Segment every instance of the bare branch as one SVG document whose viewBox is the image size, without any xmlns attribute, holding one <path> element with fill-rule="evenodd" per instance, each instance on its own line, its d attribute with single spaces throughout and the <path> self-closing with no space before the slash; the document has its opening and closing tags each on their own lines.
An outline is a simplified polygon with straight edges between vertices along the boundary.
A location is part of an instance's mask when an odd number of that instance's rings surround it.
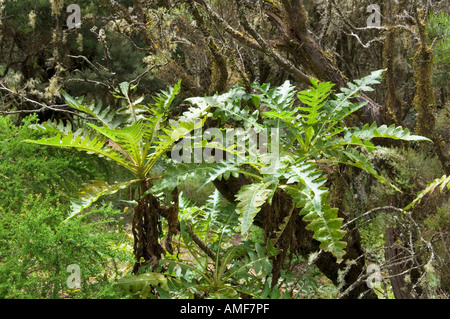
<svg viewBox="0 0 450 319">
<path fill-rule="evenodd" d="M 353 31 L 350 33 L 344 31 L 345 34 L 351 36 L 355 37 L 359 44 L 361 44 L 362 47 L 366 49 L 370 48 L 371 44 L 374 42 L 383 42 L 383 38 L 381 37 L 379 37 L 372 39 L 365 44 L 362 42 L 358 35 L 353 32 Z"/>
<path fill-rule="evenodd" d="M 69 82 L 84 82 L 93 84 L 98 85 L 104 86 L 109 89 L 110 87 L 111 86 L 102 82 L 88 79 L 84 73 L 80 70 L 77 69 L 73 71 L 81 74 L 83 78 L 83 79 L 78 78 L 68 79 Z"/>
<path fill-rule="evenodd" d="M 75 56 L 73 55 L 66 55 L 69 57 L 77 59 L 81 59 L 88 63 L 97 73 L 100 77 L 102 77 L 105 82 L 108 83 L 108 86 L 110 89 L 114 87 L 114 86 L 102 73 L 88 58 L 82 55 Z"/>
<path fill-rule="evenodd" d="M 264 52 L 263 48 L 261 48 L 257 41 L 254 40 L 249 34 L 245 32 L 241 32 L 235 29 L 231 26 L 216 12 L 207 4 L 203 1 L 190 0 L 200 4 L 206 11 L 213 21 L 221 27 L 234 38 L 240 42 L 251 48 L 259 51 Z"/>
<path fill-rule="evenodd" d="M 398 212 L 403 212 L 403 210 L 399 208 L 392 206 L 385 206 L 383 207 L 378 207 L 368 211 L 353 219 L 348 222 L 341 227 L 341 228 L 345 228 L 349 226 L 351 224 L 355 222 L 360 219 L 370 215 L 376 212 L 386 210 L 392 210 Z"/>
<path fill-rule="evenodd" d="M 191 236 L 193 240 L 202 251 L 206 253 L 206 255 L 210 257 L 213 261 L 216 261 L 217 256 L 216 255 L 197 235 L 192 229 L 190 224 L 186 224 L 189 235 Z"/>
<path fill-rule="evenodd" d="M 87 120 L 91 120 L 94 118 L 86 117 L 76 112 L 60 108 L 63 107 L 67 107 L 67 104 L 49 105 L 33 100 L 12 90 L 8 88 L 2 83 L 0 81 L 0 90 L 6 91 L 30 103 L 40 106 L 40 108 L 31 110 L 4 111 L 0 111 L 0 114 L 5 115 L 15 114 L 28 113 L 37 113 L 42 112 L 46 110 L 49 110 L 71 114 Z"/>
<path fill-rule="evenodd" d="M 303 72 L 297 68 L 289 61 L 283 57 L 270 46 L 267 43 L 263 38 L 248 22 L 245 15 L 243 8 L 242 0 L 236 0 L 236 4 L 238 5 L 238 12 L 240 21 L 243 27 L 246 29 L 259 45 L 265 53 L 269 55 L 278 65 L 282 67 L 287 71 L 292 74 L 300 81 L 307 84 L 310 84 L 310 77 Z"/>
<path fill-rule="evenodd" d="M 165 62 L 167 63 L 157 64 L 156 64 L 152 66 L 140 74 L 134 79 L 130 81 L 130 84 L 136 83 L 137 82 L 144 76 L 150 72 L 155 68 L 157 68 L 165 66 L 170 62 Z"/>
</svg>

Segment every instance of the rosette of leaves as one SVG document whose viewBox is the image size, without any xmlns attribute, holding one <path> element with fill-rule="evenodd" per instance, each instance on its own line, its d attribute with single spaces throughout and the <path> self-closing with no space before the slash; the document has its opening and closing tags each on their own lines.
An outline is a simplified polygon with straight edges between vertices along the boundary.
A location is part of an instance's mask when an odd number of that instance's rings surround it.
<svg viewBox="0 0 450 319">
<path fill-rule="evenodd" d="M 257 160 L 248 156 L 241 162 L 207 163 L 179 166 L 165 172 L 168 178 L 164 183 L 174 186 L 178 177 L 189 172 L 201 172 L 206 175 L 206 181 L 244 174 L 252 183 L 242 187 L 236 196 L 242 234 L 246 234 L 263 204 L 270 203 L 277 189 L 284 189 L 291 197 L 307 224 L 307 228 L 313 231 L 315 239 L 321 243 L 321 250 L 332 252 L 340 262 L 345 253 L 346 242 L 342 240 L 345 234 L 342 228 L 342 219 L 337 217 L 337 209 L 330 206 L 328 202 L 329 191 L 325 186 L 328 177 L 319 168 L 320 164 L 334 165 L 343 164 L 359 168 L 372 175 L 383 183 L 389 183 L 377 171 L 365 156 L 379 147 L 370 142 L 374 138 L 384 138 L 411 141 L 430 141 L 427 138 L 411 134 L 409 130 L 400 127 L 372 124 L 368 124 L 362 127 L 346 127 L 345 119 L 365 106 L 367 102 L 354 102 L 361 92 L 373 90 L 371 86 L 380 83 L 383 70 L 378 70 L 361 79 L 350 82 L 338 92 L 333 91 L 334 84 L 311 79 L 311 88 L 300 92 L 288 81 L 279 87 L 271 88 L 269 84 L 253 84 L 254 94 L 246 93 L 243 88 L 235 86 L 227 93 L 210 97 L 200 97 L 188 99 L 204 114 L 210 113 L 211 117 L 234 121 L 234 125 L 241 125 L 245 128 L 253 128 L 257 131 L 264 129 L 276 129 L 279 133 L 279 140 L 267 144 L 268 148 L 274 148 L 277 152 L 269 152 L 257 154 Z M 278 231 L 275 237 L 279 238 L 287 223 L 282 222 L 278 227 Z"/>
<path fill-rule="evenodd" d="M 109 107 L 103 107 L 101 103 L 84 103 L 83 98 L 75 98 L 63 91 L 62 93 L 69 107 L 82 114 L 90 116 L 93 120 L 75 131 L 70 123 L 51 121 L 36 125 L 35 128 L 53 133 L 53 137 L 26 141 L 32 143 L 63 148 L 70 148 L 107 158 L 130 171 L 135 178 L 127 181 L 110 184 L 102 180 L 97 180 L 87 184 L 80 190 L 78 198 L 72 201 L 71 210 L 66 221 L 74 217 L 88 207 L 102 196 L 113 194 L 122 189 L 131 185 L 139 185 L 142 195 L 135 209 L 133 222 L 134 250 L 136 259 L 135 272 L 142 261 L 152 265 L 156 265 L 164 251 L 158 240 L 158 219 L 164 213 L 157 200 L 152 194 L 151 185 L 149 181 L 151 172 L 157 161 L 166 154 L 180 137 L 194 128 L 194 121 L 186 118 L 184 122 L 169 122 L 167 118 L 170 106 L 180 89 L 180 82 L 166 91 L 162 91 L 153 97 L 155 103 L 147 105 L 142 105 L 143 96 L 133 101 L 131 94 L 137 88 L 127 82 L 123 82 L 114 92 L 115 97 L 124 101 L 124 107 L 116 112 Z M 173 216 L 170 220 L 176 222 L 177 218 Z M 169 211 L 176 215 L 177 209 Z"/>
</svg>

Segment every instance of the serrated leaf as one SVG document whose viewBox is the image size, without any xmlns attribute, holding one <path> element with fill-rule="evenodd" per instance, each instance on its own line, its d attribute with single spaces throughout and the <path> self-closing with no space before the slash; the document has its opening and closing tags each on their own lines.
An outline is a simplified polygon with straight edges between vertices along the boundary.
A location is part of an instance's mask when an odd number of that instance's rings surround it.
<svg viewBox="0 0 450 319">
<path fill-rule="evenodd" d="M 244 185 L 240 190 L 236 196 L 237 203 L 236 212 L 240 215 L 239 220 L 241 223 L 241 234 L 244 235 L 246 234 L 253 222 L 254 218 L 259 211 L 261 207 L 268 199 L 270 195 L 273 196 L 273 191 L 270 187 L 271 182 L 266 183 L 262 182 L 248 185 Z"/>
<path fill-rule="evenodd" d="M 160 287 L 166 291 L 169 289 L 168 284 L 168 280 L 163 274 L 155 272 L 147 272 L 147 273 L 136 275 L 128 274 L 123 277 L 114 284 L 121 288 L 125 291 L 129 293 L 140 293 L 142 297 L 146 297 L 150 291 L 151 286 Z"/>
<path fill-rule="evenodd" d="M 111 195 L 122 189 L 123 189 L 136 182 L 139 182 L 139 180 L 132 180 L 125 182 L 117 182 L 111 185 L 105 181 L 101 180 L 97 180 L 90 184 L 85 186 L 78 194 L 78 198 L 71 201 L 71 207 L 69 215 L 63 222 L 66 222 L 83 211 L 85 209 L 91 206 L 95 202 L 102 196 Z"/>
<path fill-rule="evenodd" d="M 173 189 L 178 186 L 180 182 L 184 180 L 190 176 L 204 176 L 209 173 L 212 172 L 216 165 L 205 163 L 178 163 L 175 165 L 169 165 L 162 175 L 162 178 L 155 183 L 153 187 L 153 191 L 160 191 L 166 189 Z"/>
<path fill-rule="evenodd" d="M 239 167 L 234 163 L 225 162 L 223 163 L 219 163 L 212 166 L 210 171 L 208 174 L 208 176 L 200 186 L 199 189 L 203 188 L 204 186 L 217 179 L 221 180 L 223 177 L 225 180 L 229 179 L 230 175 L 237 177 L 239 171 Z"/>
<path fill-rule="evenodd" d="M 386 183 L 397 191 L 402 192 L 398 187 L 391 183 L 378 173 L 373 166 L 369 161 L 365 155 L 357 150 L 352 148 L 348 148 L 348 149 L 341 151 L 341 156 L 342 158 L 341 163 L 359 168 L 372 175 L 382 183 Z"/>
<path fill-rule="evenodd" d="M 220 213 L 221 197 L 220 193 L 216 188 L 213 193 L 209 196 L 206 202 L 205 208 L 208 214 L 208 218 L 211 222 L 211 224 L 214 224 L 217 220 L 217 218 Z"/>
<path fill-rule="evenodd" d="M 444 190 L 444 188 L 447 188 L 447 190 L 450 190 L 450 176 L 445 175 L 441 177 L 434 180 L 428 184 L 426 188 L 419 192 L 414 200 L 403 209 L 405 211 L 412 209 L 416 204 L 420 203 L 424 196 L 428 194 L 428 193 L 432 193 L 436 187 L 439 187 L 441 194 Z"/>
<path fill-rule="evenodd" d="M 350 115 L 358 110 L 366 104 L 366 102 L 360 103 L 351 103 L 350 99 L 357 97 L 361 91 L 374 91 L 370 86 L 381 83 L 381 79 L 382 73 L 386 70 L 382 69 L 382 70 L 373 71 L 371 74 L 359 80 L 355 80 L 355 84 L 350 82 L 346 85 L 349 87 L 342 87 L 341 90 L 342 93 L 338 93 L 334 95 L 334 99 L 330 100 L 326 108 L 329 114 L 330 119 L 333 119 L 339 121 Z"/>
<path fill-rule="evenodd" d="M 99 127 L 93 124 L 89 123 L 88 125 L 95 130 L 103 135 L 107 137 L 120 146 L 121 151 L 125 152 L 130 160 L 136 165 L 142 165 L 143 158 L 142 157 L 143 153 L 141 147 L 142 142 L 141 140 L 144 134 L 144 123 L 140 120 L 133 124 L 126 127 L 122 129 L 111 129 L 107 127 Z"/>
<path fill-rule="evenodd" d="M 319 116 L 322 108 L 325 104 L 330 94 L 334 84 L 327 82 L 319 82 L 312 78 L 313 89 L 302 91 L 297 94 L 298 99 L 307 107 L 299 107 L 300 110 L 303 111 L 302 115 L 307 125 L 313 125 L 319 122 Z"/>
<path fill-rule="evenodd" d="M 98 104 L 92 103 L 89 105 L 83 104 L 83 98 L 75 98 L 66 93 L 63 89 L 62 94 L 67 104 L 74 109 L 84 112 L 92 116 L 98 120 L 104 125 L 110 128 L 114 128 L 118 127 L 122 122 L 123 124 L 124 119 L 115 119 L 114 113 L 109 107 L 103 108 L 101 102 L 97 103 Z"/>
<path fill-rule="evenodd" d="M 342 223 L 342 219 L 337 218 L 337 209 L 331 208 L 326 202 L 328 190 L 322 186 L 327 180 L 322 176 L 322 172 L 317 170 L 314 164 L 304 163 L 293 168 L 288 183 L 296 183 L 295 186 L 290 186 L 286 188 L 287 192 L 291 195 L 294 202 L 298 208 L 302 208 L 299 214 L 304 215 L 303 220 L 308 223 L 307 229 L 314 231 L 314 238 L 321 243 L 321 249 L 332 252 L 340 261 L 345 253 L 346 243 L 341 240 L 346 232 L 341 230 Z"/>
<path fill-rule="evenodd" d="M 130 162 L 126 160 L 120 152 L 107 147 L 107 138 L 95 136 L 91 139 L 89 136 L 83 135 L 77 135 L 71 132 L 67 133 L 69 134 L 63 135 L 59 134 L 51 138 L 45 138 L 37 140 L 25 140 L 25 142 L 49 146 L 65 148 L 73 148 L 90 153 L 96 154 L 101 157 L 106 157 L 125 167 L 134 173 L 137 172 Z"/>
<path fill-rule="evenodd" d="M 289 81 L 285 81 L 282 85 L 276 88 L 270 89 L 270 84 L 266 84 L 260 85 L 255 83 L 251 86 L 263 94 L 257 94 L 259 100 L 263 101 L 268 107 L 276 112 L 291 111 L 293 106 L 295 95 L 295 87 Z"/>
<path fill-rule="evenodd" d="M 176 96 L 180 93 L 181 87 L 181 80 L 180 80 L 173 86 L 169 87 L 167 91 L 161 90 L 163 91 L 158 92 L 153 98 L 155 102 L 149 106 L 155 110 L 159 113 L 166 113 L 169 109 L 172 103 Z"/>
<path fill-rule="evenodd" d="M 261 114 L 267 118 L 273 119 L 277 119 L 290 124 L 296 121 L 297 119 L 297 117 L 295 115 L 296 111 L 268 111 Z"/>
<path fill-rule="evenodd" d="M 378 126 L 375 122 L 370 125 L 366 124 L 362 129 L 356 128 L 348 131 L 342 140 L 347 141 L 351 138 L 358 138 L 364 140 L 369 140 L 373 138 L 388 138 L 397 140 L 414 141 L 432 141 L 425 137 L 411 134 L 408 128 L 404 129 L 402 127 L 393 125 L 389 126 L 384 125 Z"/>
</svg>

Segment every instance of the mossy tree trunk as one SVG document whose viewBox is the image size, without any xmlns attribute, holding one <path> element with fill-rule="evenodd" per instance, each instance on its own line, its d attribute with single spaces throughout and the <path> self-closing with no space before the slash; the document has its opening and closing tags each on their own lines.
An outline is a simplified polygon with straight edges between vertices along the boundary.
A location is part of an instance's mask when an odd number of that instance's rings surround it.
<svg viewBox="0 0 450 319">
<path fill-rule="evenodd" d="M 450 174 L 450 160 L 443 150 L 444 143 L 436 128 L 436 120 L 435 116 L 436 108 L 436 103 L 431 80 L 433 67 L 433 52 L 431 47 L 428 43 L 428 33 L 425 18 L 424 20 L 425 13 L 416 9 L 416 23 L 419 33 L 419 44 L 415 55 L 413 59 L 415 68 L 414 75 L 416 90 L 414 97 L 413 104 L 418 113 L 416 120 L 416 126 L 415 128 L 416 134 L 428 137 L 434 142 L 434 150 L 440 161 L 446 174 Z"/>
</svg>

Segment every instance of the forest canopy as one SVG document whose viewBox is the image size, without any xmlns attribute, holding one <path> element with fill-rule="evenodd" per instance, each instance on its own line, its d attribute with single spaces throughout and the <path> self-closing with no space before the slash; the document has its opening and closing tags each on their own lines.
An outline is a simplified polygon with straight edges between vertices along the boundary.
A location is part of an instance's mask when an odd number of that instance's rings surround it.
<svg viewBox="0 0 450 319">
<path fill-rule="evenodd" d="M 450 4 L 449 0 L 379 1 L 347 0 L 187 0 L 94 0 L 0 0 L 0 298 L 78 298 L 213 299 L 217 298 L 288 299 L 382 298 L 387 299 L 447 299 L 450 294 L 449 248 L 450 186 Z"/>
</svg>

